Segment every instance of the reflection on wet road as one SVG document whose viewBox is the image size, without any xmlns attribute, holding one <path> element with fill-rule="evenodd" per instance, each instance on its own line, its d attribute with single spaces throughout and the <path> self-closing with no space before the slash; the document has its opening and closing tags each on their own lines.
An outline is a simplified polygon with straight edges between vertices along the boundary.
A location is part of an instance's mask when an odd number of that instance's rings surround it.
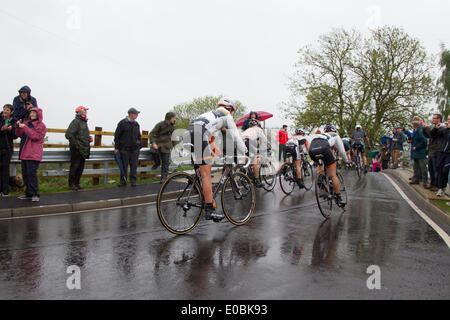
<svg viewBox="0 0 450 320">
<path fill-rule="evenodd" d="M 78 214 L 0 221 L 0 299 L 274 299 L 343 299 L 347 298 L 370 299 L 449 298 L 448 278 L 450 269 L 449 249 L 435 231 L 416 215 L 385 178 L 379 174 L 368 174 L 364 180 L 357 180 L 355 172 L 345 175 L 348 187 L 350 203 L 346 212 L 335 211 L 330 220 L 324 221 L 318 210 L 313 192 L 295 191 L 291 196 L 284 196 L 277 185 L 273 192 L 258 191 L 258 200 L 255 214 L 247 225 L 236 227 L 225 220 L 218 224 L 203 220 L 192 233 L 182 236 L 174 236 L 164 229 L 159 222 L 154 205 Z M 69 290 L 65 283 L 71 275 L 65 272 L 70 265 L 77 265 L 81 271 L 81 290 Z M 366 271 L 370 265 L 378 265 L 381 271 L 381 290 L 368 290 L 366 283 L 370 275 Z"/>
</svg>

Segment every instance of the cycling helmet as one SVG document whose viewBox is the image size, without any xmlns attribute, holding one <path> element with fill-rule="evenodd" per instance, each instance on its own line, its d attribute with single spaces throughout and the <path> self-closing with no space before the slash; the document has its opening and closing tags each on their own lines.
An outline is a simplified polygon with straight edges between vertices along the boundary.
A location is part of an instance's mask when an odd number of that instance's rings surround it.
<svg viewBox="0 0 450 320">
<path fill-rule="evenodd" d="M 298 128 L 297 130 L 296 128 L 296 132 L 295 130 L 296 135 L 305 135 L 304 131 L 302 129 Z"/>
<path fill-rule="evenodd" d="M 322 133 L 320 129 L 317 129 L 315 133 L 316 134 L 321 134 Z"/>
<path fill-rule="evenodd" d="M 236 106 L 235 102 L 231 99 L 227 98 L 221 98 L 218 103 L 218 107 L 222 106 L 226 108 L 228 111 L 233 112 L 236 110 Z"/>
<path fill-rule="evenodd" d="M 362 126 L 358 124 L 357 124 L 355 128 L 356 129 L 362 129 Z"/>
<path fill-rule="evenodd" d="M 337 132 L 336 128 L 332 125 L 326 125 L 324 129 L 324 132 Z"/>
<path fill-rule="evenodd" d="M 248 124 L 249 124 L 249 127 L 257 126 L 259 125 L 259 121 L 256 119 L 251 119 Z"/>
</svg>

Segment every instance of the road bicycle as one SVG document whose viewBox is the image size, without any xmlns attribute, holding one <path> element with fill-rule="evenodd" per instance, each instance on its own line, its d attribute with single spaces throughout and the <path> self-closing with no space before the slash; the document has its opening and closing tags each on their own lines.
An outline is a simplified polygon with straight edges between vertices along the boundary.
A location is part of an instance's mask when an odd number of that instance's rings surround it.
<svg viewBox="0 0 450 320">
<path fill-rule="evenodd" d="M 315 194 L 317 203 L 320 211 L 323 216 L 327 219 L 331 216 L 333 208 L 333 203 L 340 207 L 338 203 L 331 179 L 327 174 L 326 170 L 323 165 L 322 159 L 319 159 L 318 166 L 324 168 L 319 174 L 318 175 L 315 186 Z M 342 174 L 338 170 L 336 173 L 340 184 L 341 194 L 342 203 L 346 204 L 348 199 L 344 181 Z M 345 205 L 341 207 L 345 212 Z M 320 155 L 316 156 L 320 158 Z"/>
<path fill-rule="evenodd" d="M 287 195 L 292 193 L 297 183 L 297 172 L 296 167 L 292 159 L 293 159 L 291 154 L 287 152 L 287 161 L 282 165 L 280 169 L 279 174 L 280 185 L 283 192 Z M 306 191 L 309 191 L 312 187 L 314 179 L 313 169 L 306 154 L 302 152 L 300 155 L 301 157 L 301 166 L 302 176 Z"/>
<path fill-rule="evenodd" d="M 357 151 L 357 153 L 356 157 L 352 155 L 354 159 L 353 159 L 355 167 L 355 169 L 357 172 L 359 179 L 364 173 L 364 175 L 368 172 L 366 172 L 362 157 L 361 148 L 363 146 L 356 144 L 355 143 L 354 147 Z"/>
<path fill-rule="evenodd" d="M 270 158 L 271 154 L 271 150 L 267 150 L 267 155 L 259 154 L 258 157 L 260 159 L 259 170 L 259 176 L 262 184 L 262 188 L 268 192 L 273 190 L 276 184 L 277 178 L 277 172 L 275 166 L 272 162 Z M 249 167 L 244 169 L 242 165 L 239 165 L 235 167 L 242 172 L 246 174 L 254 181 L 255 180 L 253 169 Z"/>
<path fill-rule="evenodd" d="M 163 226 L 169 231 L 178 235 L 188 233 L 194 229 L 198 224 L 203 216 L 205 205 L 201 184 L 201 176 L 198 164 L 194 166 L 194 174 L 192 175 L 185 172 L 177 172 L 170 175 L 160 188 L 157 198 L 157 208 L 158 216 Z M 242 172 L 233 170 L 234 163 L 229 164 L 225 161 L 235 157 L 226 157 L 223 164 L 216 164 L 212 167 L 223 167 L 222 175 L 218 183 L 213 185 L 213 201 L 221 191 L 221 202 L 224 215 L 233 225 L 242 225 L 248 222 L 253 214 L 256 204 L 256 195 L 254 185 L 249 177 Z M 243 155 L 238 158 L 247 158 L 247 168 L 250 163 L 249 158 Z"/>
</svg>

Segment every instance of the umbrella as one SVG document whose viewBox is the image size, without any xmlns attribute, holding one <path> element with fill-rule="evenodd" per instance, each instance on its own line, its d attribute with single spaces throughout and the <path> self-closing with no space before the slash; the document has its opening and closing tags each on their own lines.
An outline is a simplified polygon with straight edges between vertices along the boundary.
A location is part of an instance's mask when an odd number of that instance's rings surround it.
<svg viewBox="0 0 450 320">
<path fill-rule="evenodd" d="M 269 118 L 273 117 L 273 114 L 263 111 L 258 111 L 256 112 L 258 115 L 258 120 L 260 121 L 264 121 Z M 243 126 L 244 122 L 249 118 L 250 114 L 250 113 L 243 115 L 236 123 L 237 128 L 238 127 Z"/>
<path fill-rule="evenodd" d="M 369 155 L 370 158 L 372 158 L 376 156 L 380 151 L 378 150 L 373 150 Z"/>
<path fill-rule="evenodd" d="M 380 140 L 381 144 L 385 144 L 387 143 L 387 139 L 388 141 L 389 139 L 392 144 L 392 137 L 388 136 L 383 136 Z"/>
<path fill-rule="evenodd" d="M 114 154 L 114 158 L 120 170 L 121 176 L 126 176 L 125 171 L 123 167 L 123 163 L 120 156 L 119 152 Z"/>
</svg>

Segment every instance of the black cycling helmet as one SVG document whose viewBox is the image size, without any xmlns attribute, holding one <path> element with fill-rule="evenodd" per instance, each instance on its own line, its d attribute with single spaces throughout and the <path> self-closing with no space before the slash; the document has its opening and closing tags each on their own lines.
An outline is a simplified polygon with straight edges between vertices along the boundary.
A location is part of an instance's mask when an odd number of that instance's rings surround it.
<svg viewBox="0 0 450 320">
<path fill-rule="evenodd" d="M 304 131 L 302 129 L 298 128 L 297 130 L 296 128 L 296 132 L 295 130 L 296 135 L 305 135 Z"/>
<path fill-rule="evenodd" d="M 336 128 L 332 125 L 326 125 L 324 129 L 324 132 L 337 132 Z"/>
</svg>

